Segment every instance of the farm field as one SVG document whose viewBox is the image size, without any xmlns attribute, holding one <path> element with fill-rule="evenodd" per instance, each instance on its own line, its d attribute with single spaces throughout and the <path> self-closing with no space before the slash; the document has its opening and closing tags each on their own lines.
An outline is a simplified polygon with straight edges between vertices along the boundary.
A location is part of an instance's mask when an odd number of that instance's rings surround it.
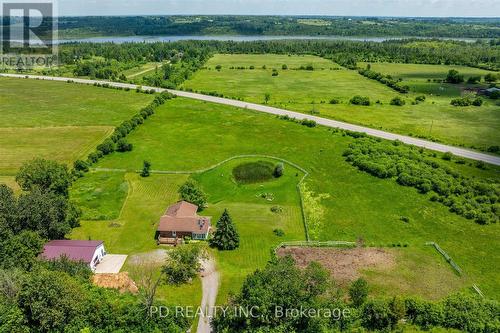
<svg viewBox="0 0 500 333">
<path fill-rule="evenodd" d="M 318 240 L 338 240 L 355 241 L 361 237 L 367 246 L 389 248 L 395 252 L 396 266 L 384 272 L 369 270 L 362 273 L 372 285 L 372 293 L 382 295 L 415 294 L 430 298 L 439 298 L 457 290 L 468 289 L 475 282 L 488 297 L 498 299 L 498 275 L 493 269 L 500 261 L 497 241 L 498 225 L 481 226 L 449 212 L 447 208 L 410 188 L 399 186 L 393 181 L 379 179 L 358 171 L 343 160 L 342 153 L 354 139 L 321 127 L 313 129 L 267 115 L 224 106 L 177 98 L 160 107 L 152 117 L 128 137 L 135 149 L 130 153 L 113 154 L 101 160 L 96 167 L 134 170 L 140 167 L 145 159 L 151 161 L 153 170 L 193 171 L 207 168 L 236 155 L 247 154 L 260 154 L 283 158 L 299 165 L 310 173 L 305 183 L 306 199 L 319 205 L 320 223 L 310 224 L 310 233 Z M 256 185 L 239 187 L 229 180 L 230 163 L 203 175 L 195 175 L 209 195 L 209 206 L 203 214 L 214 216 L 214 223 L 224 208 L 228 208 L 242 236 L 242 248 L 230 253 L 215 253 L 223 279 L 220 301 L 231 291 L 237 290 L 247 272 L 263 265 L 269 257 L 270 250 L 281 240 L 273 235 L 271 226 L 263 228 L 262 223 L 272 214 L 266 209 L 270 206 L 255 196 Z M 112 230 L 108 223 L 86 222 L 71 237 L 102 236 L 110 245 L 112 250 L 126 253 L 143 252 L 157 248 L 149 234 L 169 201 L 175 201 L 176 188 L 187 179 L 187 175 L 154 175 L 148 179 L 142 179 L 134 174 L 126 174 L 126 178 L 133 183 L 119 220 L 123 226 Z M 277 193 L 291 194 L 283 203 L 286 219 L 275 221 L 284 225 L 285 239 L 304 240 L 297 201 L 291 183 L 281 188 L 272 189 Z M 498 179 L 500 169 L 490 166 L 485 170 L 444 161 L 437 156 L 439 162 L 470 176 Z M 432 248 L 424 244 L 429 241 L 435 241 L 450 254 L 466 274 L 462 277 L 456 276 L 443 258 Z M 402 223 L 400 216 L 407 216 L 411 223 Z M 264 188 L 280 182 L 263 183 Z M 398 243 L 408 247 L 393 248 Z M 433 154 L 429 151 L 428 158 L 433 160 Z M 158 191 L 163 185 L 169 188 Z M 317 214 L 318 210 L 308 213 Z"/>
<path fill-rule="evenodd" d="M 75 160 L 86 156 L 106 137 L 111 134 L 114 127 L 124 120 L 128 119 L 141 108 L 148 104 L 152 97 L 142 94 L 73 84 L 16 79 L 0 78 L 0 114 L 2 121 L 0 125 L 0 175 L 14 175 L 18 169 L 23 163 L 36 157 L 49 158 L 70 165 Z"/>
<path fill-rule="evenodd" d="M 313 113 L 321 116 L 404 134 L 437 140 L 450 144 L 485 149 L 498 143 L 500 128 L 500 116 L 497 105 L 486 99 L 482 107 L 464 107 L 458 108 L 450 105 L 451 99 L 460 96 L 460 88 L 447 84 L 428 83 L 426 78 L 437 78 L 444 79 L 449 69 L 456 68 L 467 76 L 488 73 L 485 71 L 457 66 L 445 66 L 394 64 L 373 64 L 372 69 L 403 78 L 411 88 L 410 93 L 403 95 L 376 81 L 365 78 L 355 71 L 346 69 L 326 59 L 310 56 L 264 55 L 228 55 L 218 54 L 211 58 L 205 67 L 183 84 L 183 88 L 207 93 L 216 92 L 231 98 L 237 98 L 256 103 L 264 104 L 266 93 L 270 98 L 268 104 L 274 106 L 305 113 Z M 368 96 L 373 104 L 369 107 L 350 105 L 349 100 L 356 95 Z M 390 105 L 391 98 L 399 96 L 406 100 L 406 105 L 401 107 Z M 416 96 L 426 94 L 426 101 L 417 105 L 410 105 Z M 301 65 L 304 69 L 311 65 L 314 71 L 300 70 Z M 334 98 L 339 100 L 339 104 L 328 103 Z M 273 76 L 273 69 L 277 70 L 279 76 Z M 283 64 L 288 66 L 287 70 L 282 69 Z M 220 70 L 216 69 L 220 65 Z"/>
</svg>

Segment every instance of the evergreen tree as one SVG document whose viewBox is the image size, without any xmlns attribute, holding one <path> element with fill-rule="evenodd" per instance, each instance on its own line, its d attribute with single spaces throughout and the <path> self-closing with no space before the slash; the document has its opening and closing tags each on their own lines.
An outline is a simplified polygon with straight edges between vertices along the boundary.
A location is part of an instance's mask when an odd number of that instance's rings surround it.
<svg viewBox="0 0 500 333">
<path fill-rule="evenodd" d="M 210 240 L 210 245 L 219 249 L 220 250 L 233 250 L 239 247 L 239 236 L 237 231 L 227 210 L 227 208 L 220 218 L 217 223 L 217 228 L 213 236 Z"/>
<path fill-rule="evenodd" d="M 150 176 L 150 172 L 151 164 L 150 162 L 145 160 L 143 163 L 143 168 L 140 175 L 143 177 L 148 177 Z"/>
</svg>

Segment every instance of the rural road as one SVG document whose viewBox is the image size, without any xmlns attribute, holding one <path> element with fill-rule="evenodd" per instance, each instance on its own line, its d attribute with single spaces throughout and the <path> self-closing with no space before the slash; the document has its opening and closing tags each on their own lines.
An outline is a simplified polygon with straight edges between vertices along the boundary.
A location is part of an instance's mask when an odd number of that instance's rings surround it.
<svg viewBox="0 0 500 333">
<path fill-rule="evenodd" d="M 218 291 L 219 283 L 219 274 L 216 270 L 215 263 L 214 259 L 207 259 L 202 261 L 202 266 L 203 270 L 201 274 L 202 288 L 202 294 L 201 309 L 203 310 L 204 316 L 200 316 L 198 323 L 197 329 L 196 333 L 211 333 L 212 331 L 210 324 L 210 321 L 214 313 L 214 308 Z"/>
<path fill-rule="evenodd" d="M 229 99 L 182 91 L 145 86 L 140 86 L 145 90 L 154 90 L 157 92 L 162 92 L 167 91 L 177 96 L 247 109 L 270 114 L 279 115 L 286 115 L 300 120 L 305 119 L 313 120 L 318 124 L 323 126 L 365 133 L 371 136 L 389 140 L 398 140 L 408 144 L 440 152 L 450 152 L 457 156 L 500 166 L 500 157 L 495 156 L 466 149 L 401 135 L 343 122 L 311 115 L 304 114 L 268 106 Z M 87 84 L 109 84 L 109 86 L 136 89 L 138 85 L 124 83 L 85 79 L 58 77 L 14 74 L 0 73 L 0 77 L 23 78 L 66 82 L 70 80 L 76 83 Z"/>
</svg>

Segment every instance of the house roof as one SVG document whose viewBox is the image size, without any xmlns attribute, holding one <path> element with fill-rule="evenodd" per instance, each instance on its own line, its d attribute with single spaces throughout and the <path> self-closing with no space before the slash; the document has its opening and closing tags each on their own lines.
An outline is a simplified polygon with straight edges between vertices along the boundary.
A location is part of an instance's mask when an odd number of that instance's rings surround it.
<svg viewBox="0 0 500 333">
<path fill-rule="evenodd" d="M 185 201 L 180 201 L 168 207 L 166 213 L 165 211 L 165 215 L 176 217 L 191 217 L 196 216 L 197 210 L 198 210 L 198 206 Z"/>
<path fill-rule="evenodd" d="M 103 241 L 96 241 L 74 240 L 54 240 L 45 244 L 43 253 L 40 255 L 44 258 L 49 260 L 53 259 L 57 259 L 65 255 L 70 259 L 76 261 L 83 261 L 90 264 L 94 255 L 96 248 L 103 244 Z"/>
<path fill-rule="evenodd" d="M 181 201 L 167 208 L 165 215 L 160 218 L 160 222 L 157 230 L 161 232 L 173 231 L 178 232 L 205 233 L 207 233 L 211 225 L 211 221 L 210 217 L 197 216 L 198 206 L 185 201 Z"/>
</svg>

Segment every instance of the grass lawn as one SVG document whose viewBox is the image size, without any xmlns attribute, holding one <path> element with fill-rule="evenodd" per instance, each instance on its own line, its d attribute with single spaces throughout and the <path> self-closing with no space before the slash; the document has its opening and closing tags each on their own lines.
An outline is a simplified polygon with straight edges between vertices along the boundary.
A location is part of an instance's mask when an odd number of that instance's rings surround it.
<svg viewBox="0 0 500 333">
<path fill-rule="evenodd" d="M 8 78 L 0 78 L 0 113 L 2 117 L 1 127 L 46 127 L 69 126 L 115 126 L 125 120 L 130 118 L 153 99 L 153 95 L 139 94 L 134 91 L 122 91 L 78 84 L 70 84 L 62 82 L 50 82 L 39 80 Z"/>
<path fill-rule="evenodd" d="M 23 163 L 36 157 L 48 158 L 70 165 L 77 159 L 86 157 L 107 136 L 112 133 L 114 126 L 131 117 L 150 102 L 153 97 L 149 95 L 67 83 L 7 78 L 0 78 L 0 175 L 13 175 Z"/>
<path fill-rule="evenodd" d="M 399 133 L 435 139 L 449 144 L 471 146 L 483 149 L 498 143 L 500 130 L 500 116 L 497 105 L 487 99 L 482 107 L 468 107 L 458 108 L 450 105 L 450 100 L 460 95 L 460 89 L 450 85 L 425 82 L 429 77 L 444 78 L 449 70 L 457 66 L 411 65 L 403 64 L 373 64 L 373 68 L 404 79 L 420 78 L 407 83 L 413 88 L 409 94 L 403 95 L 376 81 L 365 78 L 354 71 L 341 68 L 327 59 L 311 56 L 261 55 L 216 55 L 208 61 L 206 68 L 199 71 L 189 80 L 184 83 L 184 88 L 205 92 L 217 92 L 229 97 L 242 99 L 246 101 L 263 104 L 266 92 L 270 94 L 269 105 L 306 113 L 318 113 L 322 116 Z M 355 95 L 367 96 L 374 104 L 378 99 L 382 104 L 375 104 L 369 107 L 349 105 L 349 99 Z M 398 95 L 406 99 L 406 105 L 402 107 L 389 105 L 390 100 Z M 460 71 L 467 75 L 488 73 L 482 70 L 459 67 Z M 426 93 L 427 101 L 417 105 L 411 105 L 411 101 L 417 96 Z M 315 71 L 297 70 L 301 66 L 306 67 L 311 64 Z M 328 102 L 335 97 L 341 103 L 333 105 Z M 273 68 L 278 71 L 279 76 L 272 76 Z M 282 70 L 282 64 L 288 65 L 288 70 Z M 220 70 L 216 70 L 217 65 L 223 66 Z"/>
<path fill-rule="evenodd" d="M 88 172 L 84 178 L 79 178 L 73 185 L 70 192 L 71 199 L 82 209 L 82 220 L 113 220 L 119 217 L 124 201 L 128 193 L 128 184 L 124 173 L 116 172 Z"/>
<path fill-rule="evenodd" d="M 209 167 L 232 156 L 244 154 L 264 154 L 286 159 L 301 166 L 311 174 L 306 181 L 307 190 L 318 205 L 322 222 L 317 233 L 318 240 L 355 240 L 362 237 L 368 245 L 386 247 L 398 242 L 408 244 L 408 248 L 401 250 L 397 268 L 384 279 L 366 272 L 367 277 L 377 294 L 417 294 L 434 298 L 443 296 L 458 289 L 468 288 L 475 282 L 488 297 L 498 298 L 499 277 L 494 268 L 500 263 L 497 225 L 481 226 L 449 212 L 447 208 L 410 188 L 399 186 L 392 180 L 382 180 L 359 171 L 345 162 L 342 153 L 353 139 L 322 127 L 310 128 L 255 112 L 202 102 L 178 98 L 161 106 L 153 117 L 129 136 L 129 141 L 134 144 L 134 150 L 126 154 L 113 154 L 99 161 L 98 167 L 137 169 L 145 158 L 151 161 L 154 170 L 197 170 Z M 259 249 L 259 254 L 269 250 L 278 240 L 270 233 L 268 205 L 254 195 L 255 187 L 245 195 L 246 189 L 230 182 L 231 169 L 197 176 L 210 196 L 210 206 L 205 212 L 217 218 L 225 207 L 231 211 L 241 233 L 250 236 L 242 237 L 242 252 L 217 254 L 222 275 L 231 278 L 227 286 L 222 286 L 222 293 L 237 287 L 243 276 L 236 274 L 236 270 L 251 271 L 250 267 L 266 262 L 253 249 Z M 154 224 L 165 208 L 169 197 L 162 193 L 176 194 L 176 188 L 188 177 L 180 175 L 156 176 L 143 180 L 134 174 L 127 174 L 130 194 L 119 221 L 123 226 L 115 229 L 108 226 L 109 222 L 85 222 L 80 230 L 76 230 L 73 236 L 84 237 L 90 234 L 100 236 L 110 243 L 110 251 L 128 253 L 153 249 L 148 232 L 154 229 Z M 499 179 L 500 169 L 492 166 L 484 170 L 439 159 L 441 163 L 470 176 Z M 454 276 L 444 260 L 432 249 L 425 245 L 426 241 L 436 241 L 462 268 L 466 275 L 461 278 Z M 299 217 L 299 210 L 290 210 L 290 222 Z M 290 189 L 285 192 L 291 195 L 287 201 L 291 208 L 295 192 Z M 411 223 L 402 223 L 400 216 L 409 217 Z M 299 228 L 286 234 L 300 236 Z M 147 188 L 161 188 L 165 186 L 169 187 L 157 192 Z M 280 182 L 271 182 L 263 185 L 275 186 Z M 247 250 L 254 255 L 242 255 Z M 429 151 L 429 159 L 434 159 Z"/>
<path fill-rule="evenodd" d="M 193 176 L 208 194 L 209 207 L 201 213 L 212 217 L 212 222 L 215 226 L 224 209 L 227 209 L 235 224 L 240 235 L 240 247 L 233 251 L 213 251 L 221 274 L 221 288 L 218 296 L 219 302 L 225 300 L 229 292 L 237 292 L 245 277 L 257 268 L 263 268 L 269 259 L 270 251 L 280 243 L 289 240 L 305 240 L 305 233 L 300 208 L 300 201 L 296 186 L 304 174 L 290 165 L 285 165 L 285 174 L 280 178 L 261 183 L 242 185 L 237 183 L 232 174 L 232 169 L 243 163 L 266 160 L 276 165 L 277 161 L 259 158 L 256 159 L 237 159 L 229 162 L 211 171 Z M 281 238 L 273 233 L 274 228 L 284 230 L 285 235 Z M 278 206 L 283 210 L 279 213 L 274 213 L 270 210 L 274 206 Z"/>
<path fill-rule="evenodd" d="M 156 225 L 168 206 L 178 200 L 177 188 L 186 180 L 188 176 L 178 175 L 154 175 L 145 179 L 135 173 L 120 174 L 128 182 L 128 193 L 119 217 L 111 221 L 82 221 L 80 227 L 73 230 L 70 236 L 74 239 L 93 239 L 104 240 L 108 253 L 130 254 L 150 251 L 158 248 L 155 239 Z M 84 192 L 88 187 L 87 180 L 92 184 L 96 181 L 92 174 L 89 178 L 85 177 L 75 184 L 72 193 Z M 115 180 L 102 183 L 101 196 L 110 195 L 116 190 Z M 97 211 L 102 214 L 109 208 L 101 205 Z M 112 206 L 116 210 L 118 202 L 114 201 Z M 100 197 L 95 197 L 94 202 L 99 201 Z M 110 192 L 105 194 L 102 192 Z"/>
<path fill-rule="evenodd" d="M 0 127 L 0 174 L 9 175 L 14 175 L 22 164 L 36 157 L 51 159 L 66 164 L 71 165 L 73 161 L 86 156 L 113 131 L 113 127 L 109 126 L 64 126 L 62 127 L 42 127 L 4 128 Z"/>
</svg>

